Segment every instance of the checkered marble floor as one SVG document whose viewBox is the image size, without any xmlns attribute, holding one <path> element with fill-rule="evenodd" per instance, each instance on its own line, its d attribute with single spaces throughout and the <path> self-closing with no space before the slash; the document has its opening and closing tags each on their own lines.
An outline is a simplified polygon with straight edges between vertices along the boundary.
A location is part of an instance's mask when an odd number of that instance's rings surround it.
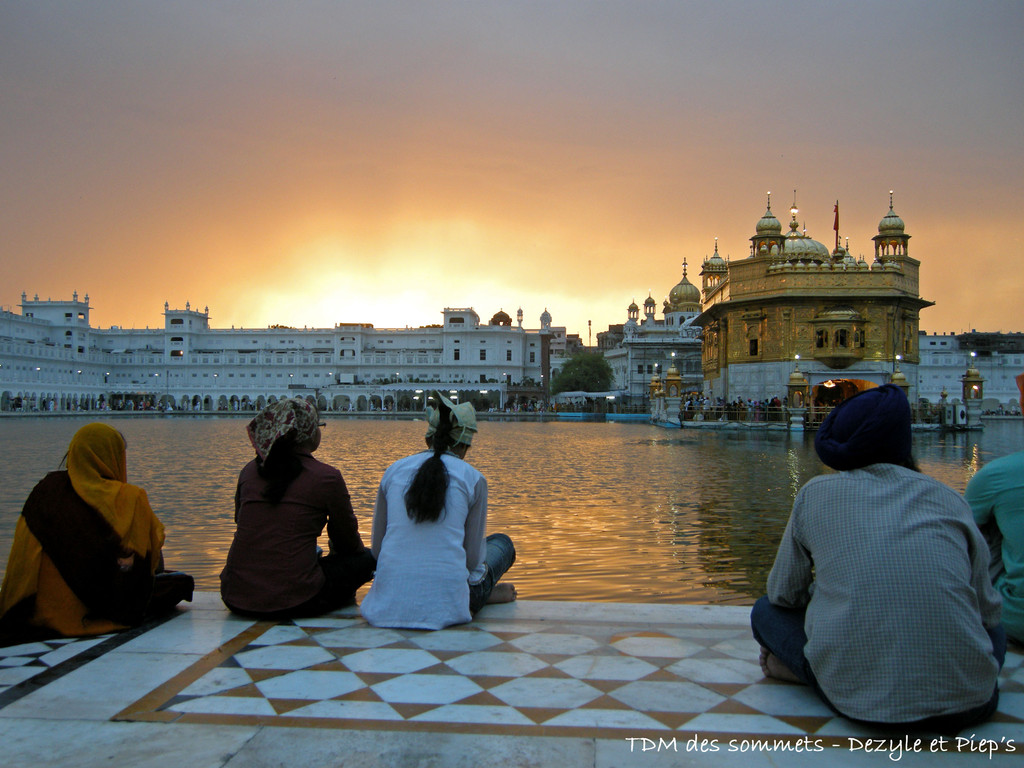
<svg viewBox="0 0 1024 768">
<path fill-rule="evenodd" d="M 26 693 L 29 689 L 41 686 L 56 676 L 64 673 L 73 666 L 77 666 L 101 655 L 113 635 L 103 635 L 85 639 L 64 638 L 0 647 L 0 707 Z"/>
<path fill-rule="evenodd" d="M 510 735 L 637 739 L 764 737 L 795 740 L 814 734 L 827 746 L 847 746 L 847 737 L 864 737 L 864 728 L 834 716 L 806 687 L 765 680 L 757 664 L 758 649 L 750 634 L 747 608 L 731 607 L 526 602 L 487 607 L 472 624 L 433 632 L 379 629 L 368 626 L 354 609 L 319 618 L 283 623 L 255 622 L 118 713 L 115 720 Z M 1003 673 L 1001 708 L 993 720 L 975 731 L 980 737 L 1024 741 L 1024 660 L 1018 647 L 1010 651 Z"/>
</svg>

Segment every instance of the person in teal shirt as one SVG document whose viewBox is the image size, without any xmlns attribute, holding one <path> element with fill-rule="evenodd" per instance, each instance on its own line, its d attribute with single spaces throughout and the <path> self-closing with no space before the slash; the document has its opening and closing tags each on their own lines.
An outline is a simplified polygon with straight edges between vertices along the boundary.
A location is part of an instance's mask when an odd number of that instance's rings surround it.
<svg viewBox="0 0 1024 768">
<path fill-rule="evenodd" d="M 991 574 L 993 583 L 1003 600 L 1002 620 L 1008 636 L 1024 646 L 1024 450 L 993 460 L 982 467 L 968 483 L 964 496 L 972 508 L 975 520 L 991 547 Z"/>
</svg>

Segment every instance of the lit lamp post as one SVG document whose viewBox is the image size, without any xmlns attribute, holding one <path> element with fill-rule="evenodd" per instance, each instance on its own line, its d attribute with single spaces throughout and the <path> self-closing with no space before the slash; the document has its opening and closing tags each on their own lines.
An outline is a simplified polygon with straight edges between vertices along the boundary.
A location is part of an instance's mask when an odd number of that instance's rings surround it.
<svg viewBox="0 0 1024 768">
<path fill-rule="evenodd" d="M 809 383 L 806 377 L 799 369 L 799 355 L 795 355 L 795 367 L 789 378 L 787 385 L 787 399 L 790 412 L 790 431 L 804 431 L 804 418 L 807 408 L 807 402 L 809 398 Z"/>
<path fill-rule="evenodd" d="M 897 354 L 895 357 L 895 369 L 891 377 L 890 383 L 900 387 L 904 394 L 909 399 L 909 389 L 910 383 L 900 369 L 900 363 L 902 359 L 902 355 Z"/>
<path fill-rule="evenodd" d="M 972 351 L 968 367 L 962 379 L 962 395 L 966 413 L 966 425 L 968 429 L 982 429 L 981 416 L 981 407 L 984 393 L 983 386 L 984 381 L 975 365 L 976 353 Z"/>
</svg>

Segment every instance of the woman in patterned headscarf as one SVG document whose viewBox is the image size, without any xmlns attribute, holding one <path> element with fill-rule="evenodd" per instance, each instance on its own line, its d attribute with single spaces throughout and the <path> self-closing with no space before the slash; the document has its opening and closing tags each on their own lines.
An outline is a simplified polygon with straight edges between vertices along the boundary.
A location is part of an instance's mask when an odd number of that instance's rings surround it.
<svg viewBox="0 0 1024 768">
<path fill-rule="evenodd" d="M 373 576 L 375 561 L 369 550 L 363 546 L 347 488 L 340 471 L 312 457 L 320 443 L 322 423 L 314 406 L 301 398 L 288 398 L 267 406 L 248 424 L 247 433 L 257 455 L 240 473 L 235 498 L 236 531 L 221 578 L 221 595 L 228 608 L 243 615 L 278 618 L 318 615 L 354 603 L 356 590 Z M 326 524 L 331 552 L 321 557 L 316 543 Z"/>
<path fill-rule="evenodd" d="M 161 551 L 164 540 L 164 528 L 150 507 L 145 490 L 127 483 L 125 440 L 120 433 L 104 423 L 92 423 L 80 429 L 72 439 L 66 459 L 68 470 L 49 473 L 32 491 L 19 518 L 0 596 L 0 629 L 7 638 L 96 635 L 138 624 L 148 615 L 167 611 L 183 599 L 191 600 L 193 581 L 186 574 L 163 574 Z"/>
</svg>

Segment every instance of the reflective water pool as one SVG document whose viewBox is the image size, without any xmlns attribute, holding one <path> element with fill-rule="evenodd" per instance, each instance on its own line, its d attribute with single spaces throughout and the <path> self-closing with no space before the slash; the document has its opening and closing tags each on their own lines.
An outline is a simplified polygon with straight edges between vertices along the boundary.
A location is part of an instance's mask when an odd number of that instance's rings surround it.
<svg viewBox="0 0 1024 768">
<path fill-rule="evenodd" d="M 489 530 L 507 532 L 516 543 L 519 559 L 509 575 L 524 598 L 598 601 L 750 603 L 761 594 L 796 491 L 810 478 L 826 470 L 813 452 L 813 436 L 783 432 L 668 430 L 641 424 L 483 422 L 468 459 L 488 477 L 490 498 Z M 128 439 L 129 480 L 145 488 L 168 533 L 165 554 L 169 566 L 192 573 L 203 589 L 219 589 L 218 575 L 233 533 L 233 494 L 238 471 L 253 455 L 240 417 L 153 417 L 110 420 Z M 346 478 L 367 543 L 377 481 L 389 463 L 422 447 L 423 422 L 329 419 L 317 457 L 338 467 Z M 17 515 L 32 486 L 48 471 L 58 467 L 72 435 L 88 418 L 0 419 L 0 569 L 5 565 Z M 924 471 L 961 491 L 975 471 L 988 460 L 1024 447 L 1024 424 L 1020 421 L 990 422 L 982 433 L 915 433 L 915 453 Z"/>
</svg>

